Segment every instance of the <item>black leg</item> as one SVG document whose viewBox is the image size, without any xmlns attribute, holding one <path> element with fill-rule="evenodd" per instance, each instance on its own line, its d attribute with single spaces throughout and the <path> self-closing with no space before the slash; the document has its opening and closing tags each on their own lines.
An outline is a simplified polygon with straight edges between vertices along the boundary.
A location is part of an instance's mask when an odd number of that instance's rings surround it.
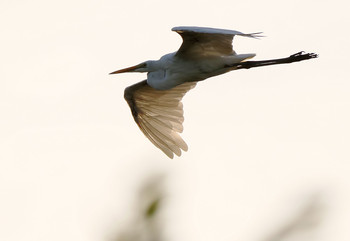
<svg viewBox="0 0 350 241">
<path fill-rule="evenodd" d="M 286 58 L 268 60 L 256 61 L 248 61 L 225 66 L 225 67 L 236 69 L 249 69 L 249 68 L 265 66 L 279 64 L 284 64 L 302 61 L 318 57 L 318 55 L 314 53 L 304 53 L 303 51 L 292 55 Z"/>
</svg>

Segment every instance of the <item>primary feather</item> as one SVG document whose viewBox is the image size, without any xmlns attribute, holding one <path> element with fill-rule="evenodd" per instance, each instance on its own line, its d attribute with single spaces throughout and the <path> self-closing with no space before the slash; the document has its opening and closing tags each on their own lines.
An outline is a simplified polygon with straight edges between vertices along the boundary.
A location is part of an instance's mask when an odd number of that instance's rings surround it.
<svg viewBox="0 0 350 241">
<path fill-rule="evenodd" d="M 184 95 L 191 89 L 195 87 L 196 82 L 185 83 L 169 90 L 157 90 L 149 86 L 145 80 L 125 89 L 124 96 L 131 109 L 135 121 L 143 133 L 151 142 L 165 153 L 168 157 L 173 158 L 174 153 L 179 156 L 181 155 L 181 149 L 187 152 L 188 146 L 179 135 L 183 130 L 183 126 L 182 124 L 184 120 L 183 113 L 183 106 L 181 102 Z"/>
</svg>

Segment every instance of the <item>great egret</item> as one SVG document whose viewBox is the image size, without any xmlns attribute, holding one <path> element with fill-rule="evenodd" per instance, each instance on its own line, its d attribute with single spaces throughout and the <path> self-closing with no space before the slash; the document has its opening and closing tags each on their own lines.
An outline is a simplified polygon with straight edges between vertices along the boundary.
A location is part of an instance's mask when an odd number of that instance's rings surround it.
<svg viewBox="0 0 350 241">
<path fill-rule="evenodd" d="M 237 54 L 232 48 L 232 40 L 235 35 L 256 38 L 260 37 L 261 32 L 247 34 L 237 31 L 212 28 L 194 27 L 174 27 L 172 30 L 180 34 L 183 40 L 181 47 L 177 52 L 166 54 L 158 60 L 149 60 L 137 65 L 110 73 L 115 74 L 127 72 L 147 72 L 147 79 L 126 88 L 124 93 L 124 97 L 129 105 L 135 121 L 143 133 L 152 143 L 166 154 L 169 158 L 173 158 L 175 152 L 176 156 L 181 156 L 181 149 L 187 152 L 188 146 L 179 135 L 183 130 L 183 106 L 181 102 L 183 96 L 191 89 L 195 87 L 196 83 L 210 77 L 226 73 L 233 70 L 279 64 L 291 63 L 318 57 L 313 53 L 308 53 L 300 52 L 285 58 L 269 60 L 255 61 L 245 61 L 255 56 L 255 54 Z"/>
</svg>

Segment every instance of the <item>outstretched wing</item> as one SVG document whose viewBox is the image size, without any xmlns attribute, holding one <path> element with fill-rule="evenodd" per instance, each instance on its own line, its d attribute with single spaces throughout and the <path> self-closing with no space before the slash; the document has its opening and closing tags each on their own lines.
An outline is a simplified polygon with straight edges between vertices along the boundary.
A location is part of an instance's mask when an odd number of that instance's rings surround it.
<svg viewBox="0 0 350 241">
<path fill-rule="evenodd" d="M 175 152 L 176 156 L 181 156 L 181 149 L 185 151 L 188 149 L 187 145 L 179 135 L 183 130 L 183 126 L 182 124 L 184 120 L 183 113 L 183 106 L 181 102 L 184 95 L 191 89 L 195 87 L 196 82 L 188 82 L 175 87 L 169 90 L 158 90 L 154 89 L 148 85 L 146 80 L 145 80 L 136 84 L 126 88 L 124 94 L 125 99 L 129 105 L 135 121 L 143 133 L 151 142 L 165 153 L 168 157 L 173 158 Z"/>
<path fill-rule="evenodd" d="M 220 29 L 213 28 L 193 27 L 175 27 L 171 30 L 180 34 L 183 40 L 182 44 L 176 55 L 179 57 L 188 58 L 199 58 L 205 56 L 219 56 L 235 54 L 234 50 L 232 49 L 232 45 L 233 37 L 236 35 L 255 38 L 262 37 L 260 34 L 262 32 L 256 33 L 245 34 L 239 31 Z"/>
</svg>

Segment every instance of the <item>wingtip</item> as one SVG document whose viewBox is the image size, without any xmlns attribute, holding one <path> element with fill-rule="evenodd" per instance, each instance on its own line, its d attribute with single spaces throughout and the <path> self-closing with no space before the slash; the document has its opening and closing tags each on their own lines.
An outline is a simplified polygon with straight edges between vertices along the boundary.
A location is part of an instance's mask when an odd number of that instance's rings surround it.
<svg viewBox="0 0 350 241">
<path fill-rule="evenodd" d="M 262 32 L 256 32 L 254 33 L 245 34 L 244 36 L 249 37 L 256 39 L 258 39 L 266 37 L 265 35 L 260 35 L 264 33 Z"/>
</svg>

